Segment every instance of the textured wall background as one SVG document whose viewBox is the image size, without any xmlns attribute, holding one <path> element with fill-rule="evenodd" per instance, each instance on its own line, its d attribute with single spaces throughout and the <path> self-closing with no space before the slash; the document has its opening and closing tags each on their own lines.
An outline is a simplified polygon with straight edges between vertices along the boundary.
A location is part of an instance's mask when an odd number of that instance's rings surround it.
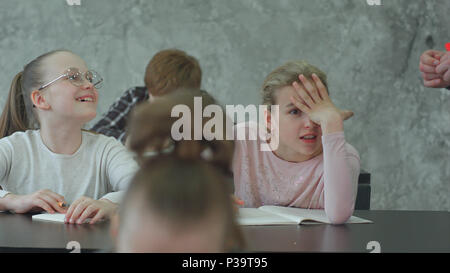
<svg viewBox="0 0 450 273">
<path fill-rule="evenodd" d="M 65 0 L 0 0 L 0 108 L 4 105 L 12 78 L 31 59 L 52 49 L 67 48 L 83 57 L 90 67 L 100 72 L 105 79 L 98 111 L 99 115 L 107 110 L 109 105 L 129 87 L 143 84 L 143 75 L 146 64 L 157 51 L 168 48 L 179 48 L 198 58 L 204 71 L 203 88 L 211 92 L 224 104 L 260 104 L 259 89 L 265 76 L 275 67 L 291 59 L 305 59 L 328 73 L 330 90 L 337 106 L 354 110 L 355 116 L 345 124 L 347 141 L 355 146 L 361 155 L 362 167 L 372 173 L 372 209 L 450 210 L 450 92 L 443 89 L 427 89 L 422 86 L 418 69 L 419 55 L 426 49 L 433 48 L 444 50 L 444 44 L 450 41 L 450 2 L 446 0 L 424 1 L 399 0 L 393 1 L 381 0 L 383 6 L 368 6 L 365 0 L 313 1 L 301 0 L 185 0 L 81 0 L 81 6 L 69 6 Z"/>
</svg>

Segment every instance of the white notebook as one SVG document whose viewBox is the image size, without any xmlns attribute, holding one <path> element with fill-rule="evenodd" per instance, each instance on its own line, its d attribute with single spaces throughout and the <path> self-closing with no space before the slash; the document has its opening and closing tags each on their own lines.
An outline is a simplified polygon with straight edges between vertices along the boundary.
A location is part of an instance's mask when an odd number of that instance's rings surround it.
<svg viewBox="0 0 450 273">
<path fill-rule="evenodd" d="M 304 209 L 288 207 L 274 206 L 262 206 L 258 208 L 239 208 L 238 223 L 241 225 L 288 225 L 311 224 L 317 224 L 324 223 L 331 224 L 331 223 L 326 215 L 324 210 L 314 209 Z M 372 221 L 357 217 L 351 216 L 345 224 L 373 223 Z"/>
<path fill-rule="evenodd" d="M 49 213 L 43 213 L 41 214 L 37 214 L 32 216 L 32 220 L 41 221 L 55 222 L 60 223 L 64 223 L 65 215 L 66 214 L 58 213 L 51 214 Z M 89 222 L 91 219 L 89 218 L 85 220 L 85 223 Z"/>
</svg>

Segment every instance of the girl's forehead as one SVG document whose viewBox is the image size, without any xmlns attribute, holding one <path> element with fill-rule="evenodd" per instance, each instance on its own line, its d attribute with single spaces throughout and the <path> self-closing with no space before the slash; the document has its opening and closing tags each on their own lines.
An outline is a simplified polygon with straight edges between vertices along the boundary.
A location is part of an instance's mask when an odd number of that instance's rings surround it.
<svg viewBox="0 0 450 273">
<path fill-rule="evenodd" d="M 52 75 L 57 76 L 65 72 L 69 68 L 78 68 L 82 72 L 88 70 L 86 63 L 80 57 L 69 52 L 58 52 L 53 55 L 48 57 L 48 58 L 45 62 L 45 69 L 48 75 Z"/>
<path fill-rule="evenodd" d="M 288 102 L 290 102 L 290 97 L 296 94 L 295 89 L 291 86 L 285 86 L 280 88 L 279 88 L 274 92 L 273 97 L 275 100 L 276 104 L 279 104 L 280 106 L 285 103 Z"/>
</svg>

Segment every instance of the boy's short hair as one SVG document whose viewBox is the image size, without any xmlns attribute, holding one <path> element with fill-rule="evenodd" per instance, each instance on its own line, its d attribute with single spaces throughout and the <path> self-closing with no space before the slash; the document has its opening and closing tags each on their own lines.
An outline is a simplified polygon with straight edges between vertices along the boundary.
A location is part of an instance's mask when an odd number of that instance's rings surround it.
<svg viewBox="0 0 450 273">
<path fill-rule="evenodd" d="M 198 60 L 193 57 L 188 55 L 183 51 L 175 49 L 170 49 L 166 50 L 163 50 L 154 55 L 147 66 L 146 69 L 144 81 L 149 93 L 154 96 L 160 96 L 172 92 L 172 91 L 181 87 L 188 88 L 200 88 L 202 73 Z"/>
<path fill-rule="evenodd" d="M 283 87 L 292 85 L 293 81 L 299 81 L 299 75 L 302 74 L 307 78 L 311 79 L 314 72 L 317 75 L 328 90 L 327 77 L 325 73 L 316 67 L 310 64 L 305 61 L 290 61 L 277 68 L 270 73 L 265 79 L 261 89 L 263 100 L 263 104 L 268 106 L 276 104 L 274 95 L 277 90 Z"/>
</svg>

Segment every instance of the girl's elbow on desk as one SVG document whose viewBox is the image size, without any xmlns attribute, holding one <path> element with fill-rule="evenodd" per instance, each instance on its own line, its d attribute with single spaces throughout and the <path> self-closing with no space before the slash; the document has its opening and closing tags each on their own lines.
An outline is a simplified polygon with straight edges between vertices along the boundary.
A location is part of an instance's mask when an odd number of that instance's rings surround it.
<svg viewBox="0 0 450 273">
<path fill-rule="evenodd" d="M 348 219 L 352 216 L 354 210 L 353 206 L 349 208 L 331 209 L 325 209 L 326 214 L 330 222 L 334 225 L 338 225 L 346 223 Z"/>
</svg>

